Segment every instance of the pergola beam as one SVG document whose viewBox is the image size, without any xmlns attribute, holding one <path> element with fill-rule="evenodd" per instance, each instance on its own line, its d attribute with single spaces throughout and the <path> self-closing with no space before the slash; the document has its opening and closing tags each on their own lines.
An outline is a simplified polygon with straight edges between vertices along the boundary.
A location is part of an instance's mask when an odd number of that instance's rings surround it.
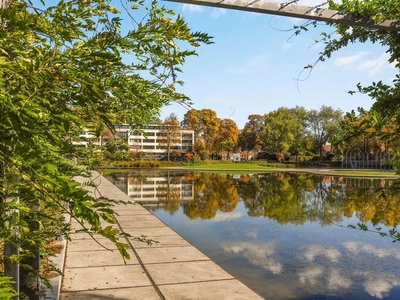
<svg viewBox="0 0 400 300">
<path fill-rule="evenodd" d="M 376 23 L 369 18 L 361 17 L 357 17 L 351 14 L 323 8 L 318 8 L 298 5 L 294 3 L 284 4 L 262 0 L 167 0 L 167 1 L 216 7 L 229 9 L 233 9 L 260 13 L 276 15 L 313 20 L 331 23 L 339 23 L 354 26 L 360 26 L 386 30 L 398 32 L 400 29 L 400 23 L 397 21 L 387 20 L 380 23 Z"/>
</svg>

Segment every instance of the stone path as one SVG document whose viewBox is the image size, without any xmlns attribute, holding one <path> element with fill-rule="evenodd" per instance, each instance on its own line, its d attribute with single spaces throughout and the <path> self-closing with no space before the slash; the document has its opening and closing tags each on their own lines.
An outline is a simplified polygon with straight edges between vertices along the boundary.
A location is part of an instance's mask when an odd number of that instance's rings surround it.
<svg viewBox="0 0 400 300">
<path fill-rule="evenodd" d="M 98 299 L 102 300 L 109 299 L 131 300 L 136 299 L 169 299 L 173 300 L 188 299 L 232 300 L 237 299 L 255 300 L 264 299 L 226 272 L 205 255 L 152 214 L 138 204 L 117 206 L 115 210 L 118 214 L 116 218 L 119 227 L 134 237 L 146 236 L 160 242 L 150 246 L 145 243 L 136 241 L 131 238 L 126 240 L 130 247 L 129 252 L 131 258 L 125 264 L 115 246 L 106 239 L 99 237 L 97 241 L 113 251 L 107 250 L 92 239 L 86 233 L 71 233 L 71 241 L 67 244 L 64 268 L 64 275 L 59 299 L 65 300 Z M 96 178 L 95 183 L 100 183 L 99 188 L 101 195 L 114 199 L 127 200 L 133 200 L 102 176 Z M 81 226 L 76 222 L 71 222 L 72 232 Z M 87 179 L 77 177 L 77 181 L 82 182 Z M 98 176 L 98 172 L 94 172 L 93 176 Z"/>
</svg>

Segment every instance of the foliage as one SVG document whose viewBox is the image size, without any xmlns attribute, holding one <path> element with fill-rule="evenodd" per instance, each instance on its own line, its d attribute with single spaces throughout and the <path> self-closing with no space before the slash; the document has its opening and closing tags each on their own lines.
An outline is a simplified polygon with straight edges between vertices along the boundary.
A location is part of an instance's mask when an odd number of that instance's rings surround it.
<svg viewBox="0 0 400 300">
<path fill-rule="evenodd" d="M 157 138 L 159 144 L 166 149 L 167 155 L 167 160 L 170 160 L 171 149 L 172 149 L 181 142 L 181 132 L 177 116 L 172 112 L 163 122 L 159 124 L 160 128 Z"/>
<path fill-rule="evenodd" d="M 307 133 L 312 136 L 314 141 L 316 152 L 319 152 L 320 160 L 322 160 L 322 150 L 323 145 L 327 143 L 332 138 L 339 133 L 339 123 L 342 119 L 342 112 L 340 109 L 336 110 L 331 107 L 323 106 L 318 110 L 313 110 L 307 111 L 306 118 Z"/>
<path fill-rule="evenodd" d="M 370 42 L 381 45 L 388 55 L 388 63 L 394 64 L 397 69 L 400 67 L 400 43 L 398 37 L 398 32 L 394 31 L 342 24 L 332 24 L 330 24 L 334 29 L 333 33 L 321 32 L 321 37 L 320 41 L 324 43 L 323 48 L 316 62 L 322 62 L 329 58 L 335 53 L 354 43 L 365 43 Z M 385 129 L 381 131 L 382 128 L 390 129 L 390 135 L 391 143 L 394 142 L 398 143 L 400 135 L 400 105 L 398 100 L 400 88 L 400 76 L 398 73 L 393 79 L 391 83 L 385 83 L 381 81 L 364 84 L 358 83 L 354 91 L 348 91 L 352 94 L 357 92 L 368 95 L 375 101 L 368 115 L 377 116 L 375 127 L 368 127 L 370 128 L 377 129 L 376 133 L 381 139 L 385 133 Z M 329 8 L 344 13 L 350 13 L 356 16 L 360 16 L 371 20 L 370 22 L 380 23 L 384 20 L 388 20 L 395 23 L 399 21 L 399 15 L 400 7 L 398 1 L 368 0 L 369 1 L 351 0 L 338 1 L 328 0 Z M 305 66 L 306 69 L 313 68 L 316 64 Z M 306 26 L 301 28 L 297 27 L 296 30 L 307 30 Z"/>
<path fill-rule="evenodd" d="M 142 161 L 121 161 L 113 162 L 114 166 L 126 168 L 153 168 L 160 167 L 160 165 L 161 165 L 159 161 L 144 160 Z"/>
<path fill-rule="evenodd" d="M 261 138 L 264 150 L 269 153 L 280 153 L 289 154 L 292 149 L 296 154 L 300 150 L 300 146 L 304 137 L 305 125 L 304 121 L 305 117 L 305 108 L 299 107 L 292 109 L 282 107 L 265 115 L 264 120 L 264 124 L 262 128 Z"/>
<path fill-rule="evenodd" d="M 253 155 L 254 159 L 257 155 L 257 152 L 261 150 L 263 145 L 262 144 L 261 133 L 262 127 L 264 123 L 264 116 L 262 115 L 252 114 L 248 116 L 248 121 L 245 125 L 242 131 L 240 132 L 238 140 L 238 146 L 243 150 L 255 151 L 255 155 Z"/>
<path fill-rule="evenodd" d="M 194 130 L 194 151 L 203 158 L 207 159 L 210 155 L 216 152 L 219 139 L 219 132 L 220 120 L 217 116 L 216 112 L 210 109 L 204 109 L 200 110 L 190 109 L 184 116 L 182 123 L 182 127 L 185 129 Z"/>
<path fill-rule="evenodd" d="M 365 153 L 375 153 L 388 152 L 392 153 L 399 146 L 399 142 L 396 136 L 396 120 L 393 118 L 384 118 L 376 111 L 367 111 L 361 108 L 358 108 L 358 116 L 354 111 L 348 112 L 340 123 L 342 134 L 335 139 L 335 143 L 339 145 L 343 150 L 347 151 Z"/>
<path fill-rule="evenodd" d="M 0 275 L 0 295 L 1 299 L 12 299 L 16 296 L 18 295 L 11 287 L 15 282 L 13 281 L 11 277 L 3 276 L 5 275 Z"/>
<path fill-rule="evenodd" d="M 103 124 L 111 129 L 114 122 L 122 121 L 131 124 L 144 124 L 153 119 L 163 105 L 173 101 L 188 101 L 188 97 L 176 92 L 177 76 L 186 57 L 196 54 L 194 48 L 201 44 L 210 42 L 210 37 L 200 32 L 192 32 L 181 17 L 168 9 L 158 7 L 157 1 L 152 1 L 147 8 L 142 1 L 129 1 L 132 6 L 131 10 L 124 6 L 119 10 L 106 0 L 47 2 L 53 6 L 37 5 L 31 1 L 17 0 L 9 2 L 8 6 L 0 9 L 0 155 L 0 241 L 20 248 L 19 264 L 25 265 L 34 248 L 42 250 L 45 241 L 57 235 L 68 235 L 68 226 L 61 217 L 54 218 L 62 213 L 68 213 L 80 223 L 89 234 L 98 233 L 114 242 L 123 256 L 127 259 L 126 245 L 117 238 L 119 231 L 102 224 L 101 220 L 113 223 L 113 201 L 102 197 L 96 199 L 74 181 L 72 177 L 77 175 L 90 176 L 89 169 L 74 164 L 86 150 L 73 146 L 72 141 L 86 126 L 100 128 Z M 130 22 L 130 30 L 123 30 L 123 22 Z M 16 257 L 7 257 L 12 261 L 16 261 Z M 92 182 L 85 185 L 95 187 Z M 190 50 L 180 50 L 185 46 Z"/>
<path fill-rule="evenodd" d="M 220 151 L 227 151 L 228 153 L 228 158 L 229 156 L 229 152 L 234 151 L 237 147 L 237 143 L 239 134 L 239 130 L 236 124 L 233 120 L 229 119 L 223 119 L 220 121 L 219 134 L 219 140 L 217 148 Z"/>
</svg>

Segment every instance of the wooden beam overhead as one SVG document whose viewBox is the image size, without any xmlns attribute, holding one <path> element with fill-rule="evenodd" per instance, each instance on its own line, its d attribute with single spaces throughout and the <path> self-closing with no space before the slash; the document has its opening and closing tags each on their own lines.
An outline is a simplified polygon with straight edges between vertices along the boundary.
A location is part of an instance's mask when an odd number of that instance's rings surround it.
<svg viewBox="0 0 400 300">
<path fill-rule="evenodd" d="M 387 30 L 396 32 L 400 30 L 400 22 L 388 20 L 380 23 L 376 23 L 369 18 L 361 17 L 357 17 L 351 14 L 345 13 L 324 8 L 320 8 L 298 5 L 294 3 L 280 3 L 263 0 L 168 0 L 166 1 L 215 7 L 240 10 L 260 13 L 276 15 L 320 21 L 331 23 L 339 23 L 354 26 L 360 26 L 379 29 Z"/>
</svg>

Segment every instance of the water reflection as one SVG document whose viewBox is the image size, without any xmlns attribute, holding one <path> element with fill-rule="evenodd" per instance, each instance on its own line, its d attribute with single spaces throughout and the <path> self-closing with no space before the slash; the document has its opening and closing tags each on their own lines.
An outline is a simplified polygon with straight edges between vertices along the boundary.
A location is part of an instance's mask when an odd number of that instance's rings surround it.
<svg viewBox="0 0 400 300">
<path fill-rule="evenodd" d="M 249 175 L 234 175 L 207 173 L 183 173 L 160 172 L 152 173 L 117 174 L 116 182 L 133 197 L 233 275 L 267 299 L 315 299 L 319 298 L 336 299 L 400 299 L 400 252 L 398 243 L 393 244 L 389 238 L 383 238 L 378 235 L 339 227 L 362 222 L 382 227 L 397 225 L 400 217 L 400 197 L 388 193 L 382 198 L 382 193 L 393 183 L 391 179 L 382 180 L 345 178 L 307 174 L 280 173 Z M 153 197 L 144 196 L 151 192 Z"/>
</svg>

